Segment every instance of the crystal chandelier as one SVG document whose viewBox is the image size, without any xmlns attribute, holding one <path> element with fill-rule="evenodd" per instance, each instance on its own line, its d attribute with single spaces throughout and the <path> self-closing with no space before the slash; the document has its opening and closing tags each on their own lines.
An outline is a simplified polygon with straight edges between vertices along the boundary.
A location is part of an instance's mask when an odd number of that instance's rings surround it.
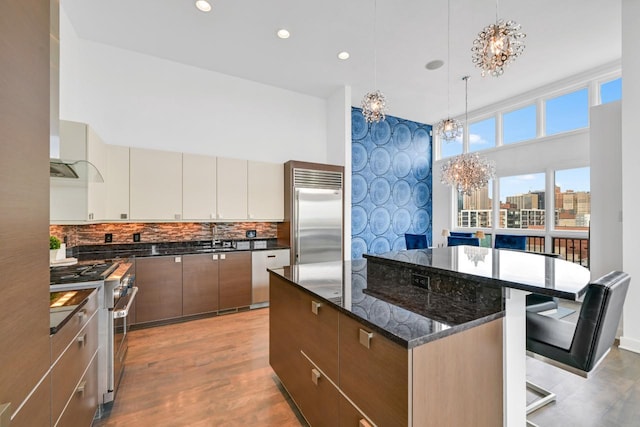
<svg viewBox="0 0 640 427">
<path fill-rule="evenodd" d="M 497 77 L 502 75 L 506 66 L 521 55 L 525 47 L 522 39 L 526 37 L 525 33 L 520 32 L 521 25 L 512 20 L 505 21 L 498 18 L 498 1 L 496 0 L 496 23 L 486 26 L 483 30 L 479 32 L 473 43 L 472 52 L 472 62 L 483 71 L 481 73 L 483 77 L 487 74 Z"/>
<path fill-rule="evenodd" d="M 484 158 L 482 158 L 476 153 L 465 153 L 450 159 L 441 166 L 441 183 L 449 185 L 456 188 L 459 192 L 469 195 L 473 192 L 487 186 L 489 181 L 495 178 L 495 163 Z M 464 76 L 465 86 L 465 122 L 467 122 L 468 108 L 468 84 L 469 76 Z"/>
<path fill-rule="evenodd" d="M 462 136 L 463 130 L 461 122 L 448 116 L 447 118 L 442 120 L 436 124 L 436 133 L 440 139 L 450 142 Z M 447 59 L 447 115 L 449 115 L 450 103 L 450 34 L 448 34 Z M 448 0 L 447 18 L 448 32 L 450 32 L 450 3 Z"/>
<path fill-rule="evenodd" d="M 362 108 L 362 113 L 365 119 L 368 123 L 379 122 L 385 120 L 386 110 L 386 100 L 384 95 L 379 90 L 375 89 L 375 90 L 366 94 L 363 99 L 361 104 Z M 377 5 L 377 1 L 374 0 L 374 22 L 373 26 L 374 38 L 374 87 L 377 87 L 377 62 L 376 39 L 376 25 Z"/>
<path fill-rule="evenodd" d="M 483 188 L 487 186 L 490 180 L 495 178 L 495 163 L 484 158 L 482 158 L 476 153 L 465 153 L 450 159 L 442 165 L 441 172 L 441 183 L 455 187 L 459 192 L 469 195 L 475 191 Z"/>
</svg>

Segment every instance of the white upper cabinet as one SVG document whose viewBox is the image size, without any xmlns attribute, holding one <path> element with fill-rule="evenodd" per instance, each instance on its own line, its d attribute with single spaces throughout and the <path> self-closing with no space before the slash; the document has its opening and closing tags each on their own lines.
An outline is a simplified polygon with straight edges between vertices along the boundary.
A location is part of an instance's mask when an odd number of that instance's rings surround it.
<svg viewBox="0 0 640 427">
<path fill-rule="evenodd" d="M 183 174 L 182 189 L 182 211 L 184 220 L 208 220 L 216 218 L 216 157 L 183 153 L 183 165 L 182 170 Z"/>
<path fill-rule="evenodd" d="M 182 153 L 136 148 L 130 148 L 130 216 L 132 220 L 182 220 Z"/>
<path fill-rule="evenodd" d="M 247 220 L 247 160 L 243 160 L 217 157 L 217 212 L 216 219 L 221 220 Z"/>
<path fill-rule="evenodd" d="M 248 161 L 248 219 L 253 220 L 263 220 L 282 221 L 284 217 L 284 168 L 282 164 L 262 162 Z"/>
<path fill-rule="evenodd" d="M 107 149 L 107 170 L 105 179 L 107 184 L 106 220 L 129 220 L 129 194 L 130 190 L 129 173 L 129 147 L 110 145 L 106 145 Z"/>
<path fill-rule="evenodd" d="M 55 223 L 74 223 L 101 220 L 105 219 L 106 211 L 106 183 L 106 146 L 95 132 L 86 124 L 68 121 L 60 121 L 60 159 L 71 164 L 79 178 L 63 178 L 51 177 L 50 182 L 50 222 Z"/>
</svg>

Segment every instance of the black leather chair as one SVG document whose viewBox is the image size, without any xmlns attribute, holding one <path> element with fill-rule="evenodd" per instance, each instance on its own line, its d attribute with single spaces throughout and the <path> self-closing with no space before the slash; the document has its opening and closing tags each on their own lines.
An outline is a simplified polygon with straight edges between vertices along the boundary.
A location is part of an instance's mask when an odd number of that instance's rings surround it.
<svg viewBox="0 0 640 427">
<path fill-rule="evenodd" d="M 473 246 L 480 246 L 480 239 L 475 237 L 464 237 L 452 236 L 448 236 L 447 241 L 447 245 L 450 246 L 466 245 Z"/>
<path fill-rule="evenodd" d="M 599 364 L 609 351 L 614 342 L 630 280 L 630 276 L 626 273 L 614 271 L 589 284 L 576 324 L 527 311 L 526 316 L 526 346 L 528 355 L 569 371 L 575 374 L 585 377 Z M 527 383 L 528 387 L 543 395 L 542 399 L 531 404 L 526 408 L 528 413 L 554 400 L 554 394 L 534 384 Z"/>
<path fill-rule="evenodd" d="M 425 249 L 429 247 L 427 236 L 422 234 L 405 234 L 405 243 L 407 249 Z"/>
</svg>

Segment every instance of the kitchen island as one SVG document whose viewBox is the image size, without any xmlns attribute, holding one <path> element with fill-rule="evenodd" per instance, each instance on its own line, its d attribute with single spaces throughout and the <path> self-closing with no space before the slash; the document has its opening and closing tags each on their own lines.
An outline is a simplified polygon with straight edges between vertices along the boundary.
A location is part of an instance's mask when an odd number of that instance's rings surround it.
<svg viewBox="0 0 640 427">
<path fill-rule="evenodd" d="M 429 250 L 396 251 L 351 262 L 300 265 L 271 271 L 270 364 L 304 415 L 312 425 L 400 425 L 404 426 L 453 425 L 525 425 L 525 353 L 524 302 L 526 293 L 533 291 L 574 299 L 580 298 L 589 280 L 588 270 L 565 261 L 534 254 L 484 248 L 454 247 Z"/>
</svg>

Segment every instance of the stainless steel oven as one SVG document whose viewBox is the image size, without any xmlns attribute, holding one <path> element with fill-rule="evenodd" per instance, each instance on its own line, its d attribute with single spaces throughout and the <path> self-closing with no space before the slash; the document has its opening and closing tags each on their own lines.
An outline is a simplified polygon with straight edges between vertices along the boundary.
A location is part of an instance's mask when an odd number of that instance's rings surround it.
<svg viewBox="0 0 640 427">
<path fill-rule="evenodd" d="M 108 311 L 107 323 L 106 350 L 107 364 L 106 392 L 103 397 L 103 403 L 108 403 L 114 400 L 121 379 L 124 371 L 128 345 L 127 337 L 129 326 L 129 313 L 138 290 L 135 286 L 135 279 L 133 266 L 129 263 L 122 263 L 105 281 L 106 300 Z"/>
</svg>

